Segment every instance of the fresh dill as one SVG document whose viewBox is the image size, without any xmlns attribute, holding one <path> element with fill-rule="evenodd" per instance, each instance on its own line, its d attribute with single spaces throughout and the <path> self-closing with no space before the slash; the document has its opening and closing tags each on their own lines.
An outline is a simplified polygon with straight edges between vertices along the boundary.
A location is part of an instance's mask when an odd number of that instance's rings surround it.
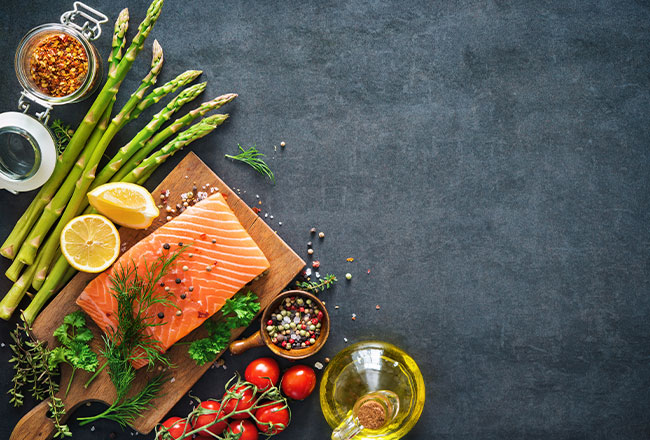
<svg viewBox="0 0 650 440">
<path fill-rule="evenodd" d="M 113 404 L 104 412 L 95 416 L 79 419 L 85 424 L 103 418 L 114 420 L 133 420 L 147 407 L 156 396 L 162 385 L 163 378 L 156 376 L 134 397 L 126 398 L 136 376 L 136 372 L 132 362 L 146 360 L 150 369 L 157 362 L 169 367 L 170 362 L 160 351 L 161 343 L 145 329 L 166 324 L 154 316 L 150 310 L 155 305 L 175 306 L 170 299 L 171 293 L 160 293 L 156 287 L 161 278 L 166 274 L 173 263 L 188 246 L 184 246 L 175 252 L 163 255 L 150 265 L 144 262 L 144 275 L 140 274 L 134 262 L 115 269 L 110 278 L 113 294 L 117 302 L 117 327 L 108 329 L 104 338 L 105 346 L 102 352 L 107 361 L 86 385 L 86 387 L 107 364 L 109 368 L 109 376 L 116 389 L 117 398 Z"/>
<path fill-rule="evenodd" d="M 303 281 L 305 282 L 297 281 L 296 284 L 298 287 L 310 292 L 317 293 L 325 290 L 330 288 L 337 280 L 336 276 L 332 274 L 327 274 L 322 280 L 316 281 Z"/>
<path fill-rule="evenodd" d="M 57 151 L 59 155 L 63 153 L 74 133 L 70 126 L 66 124 L 59 119 L 55 119 L 50 126 L 52 131 L 55 136 L 55 144 Z"/>
<path fill-rule="evenodd" d="M 249 165 L 259 173 L 269 178 L 275 184 L 275 176 L 267 164 L 262 159 L 265 155 L 257 150 L 256 146 L 253 146 L 245 150 L 242 146 L 238 144 L 238 147 L 241 152 L 235 156 L 226 154 L 224 157 L 243 162 Z"/>
</svg>

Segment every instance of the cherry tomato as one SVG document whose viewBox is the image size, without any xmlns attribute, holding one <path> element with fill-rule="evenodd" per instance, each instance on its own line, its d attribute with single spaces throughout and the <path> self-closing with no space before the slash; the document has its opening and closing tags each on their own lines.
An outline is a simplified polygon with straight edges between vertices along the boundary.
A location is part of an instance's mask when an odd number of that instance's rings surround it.
<svg viewBox="0 0 650 440">
<path fill-rule="evenodd" d="M 255 403 L 255 397 L 252 388 L 247 388 L 244 384 L 235 389 L 235 385 L 229 389 L 229 392 L 234 392 L 238 395 L 228 398 L 227 395 L 229 393 L 225 393 L 222 402 L 224 415 L 228 415 L 234 411 L 241 411 L 249 409 Z M 250 415 L 246 413 L 242 413 L 229 416 L 234 419 L 244 419 L 250 417 Z"/>
<path fill-rule="evenodd" d="M 199 435 L 202 435 L 213 438 L 210 434 L 220 435 L 226 428 L 228 424 L 225 420 L 216 423 L 212 423 L 218 418 L 223 416 L 223 412 L 216 412 L 208 414 L 202 414 L 197 417 L 193 424 L 193 429 L 196 429 L 208 426 L 205 430 L 199 432 Z M 200 402 L 200 407 L 212 411 L 219 411 L 221 403 L 211 400 Z"/>
<path fill-rule="evenodd" d="M 261 407 L 255 412 L 255 416 L 258 421 L 257 426 L 260 431 L 266 434 L 276 434 L 284 430 L 288 426 L 290 419 L 289 412 L 283 403 L 279 402 L 272 405 Z M 271 425 L 267 425 L 263 423 L 271 423 Z"/>
<path fill-rule="evenodd" d="M 273 358 L 265 357 L 253 361 L 248 365 L 245 371 L 245 380 L 257 386 L 261 393 L 269 388 L 277 384 L 280 374 L 280 370 L 277 362 Z"/>
<path fill-rule="evenodd" d="M 282 391 L 286 396 L 296 400 L 302 400 L 309 396 L 313 391 L 316 385 L 316 375 L 313 369 L 307 366 L 301 365 L 297 365 L 288 369 L 284 374 L 282 378 L 281 387 Z"/>
<path fill-rule="evenodd" d="M 255 424 L 248 420 L 238 420 L 232 421 L 229 425 L 229 430 L 234 434 L 242 433 L 239 440 L 258 440 L 259 435 Z"/>
<path fill-rule="evenodd" d="M 186 420 L 179 417 L 172 417 L 161 423 L 166 429 L 167 427 L 167 432 L 172 439 L 177 439 L 181 438 L 183 434 L 191 431 L 191 427 L 187 426 Z"/>
</svg>

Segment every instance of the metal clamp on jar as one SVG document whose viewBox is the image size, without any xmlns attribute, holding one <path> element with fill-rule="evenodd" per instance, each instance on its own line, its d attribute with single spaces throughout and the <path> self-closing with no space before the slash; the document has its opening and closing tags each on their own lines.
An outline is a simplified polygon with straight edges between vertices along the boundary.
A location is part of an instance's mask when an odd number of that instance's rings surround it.
<svg viewBox="0 0 650 440">
<path fill-rule="evenodd" d="M 19 43 L 15 57 L 15 72 L 23 89 L 18 104 L 19 112 L 7 112 L 0 114 L 0 188 L 15 193 L 33 190 L 43 185 L 50 177 L 56 164 L 57 154 L 54 137 L 47 124 L 53 106 L 78 102 L 90 96 L 100 83 L 102 72 L 101 60 L 96 49 L 90 42 L 101 36 L 101 24 L 109 21 L 107 16 L 77 0 L 73 5 L 74 9 L 63 14 L 59 23 L 44 24 L 29 31 Z M 28 112 L 32 106 L 43 109 L 32 116 Z"/>
</svg>

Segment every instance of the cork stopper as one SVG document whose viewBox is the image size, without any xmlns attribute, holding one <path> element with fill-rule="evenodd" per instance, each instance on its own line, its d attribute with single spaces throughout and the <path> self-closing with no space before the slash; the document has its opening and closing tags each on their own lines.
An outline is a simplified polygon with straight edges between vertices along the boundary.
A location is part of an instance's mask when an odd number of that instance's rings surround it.
<svg viewBox="0 0 650 440">
<path fill-rule="evenodd" d="M 370 400 L 365 402 L 358 408 L 357 415 L 359 422 L 364 428 L 374 430 L 381 428 L 386 422 L 386 408 L 378 402 Z"/>
</svg>

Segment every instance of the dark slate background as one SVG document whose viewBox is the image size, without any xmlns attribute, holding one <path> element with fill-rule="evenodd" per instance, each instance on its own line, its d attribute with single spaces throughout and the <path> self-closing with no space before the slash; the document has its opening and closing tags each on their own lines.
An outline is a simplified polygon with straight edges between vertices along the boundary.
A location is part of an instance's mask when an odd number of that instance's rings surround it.
<svg viewBox="0 0 650 440">
<path fill-rule="evenodd" d="M 324 272 L 334 272 L 342 281 L 323 297 L 332 305 L 333 329 L 328 345 L 313 361 L 332 356 L 349 343 L 375 337 L 400 345 L 417 360 L 426 378 L 427 398 L 424 414 L 407 439 L 647 439 L 650 435 L 650 251 L 649 147 L 650 135 L 650 3 L 646 0 L 588 1 L 255 1 L 229 2 L 168 0 L 153 34 L 165 49 L 164 81 L 189 68 L 201 68 L 209 84 L 204 97 L 235 91 L 241 96 L 226 109 L 233 117 L 214 134 L 191 147 L 251 205 L 257 193 L 279 234 L 305 258 L 310 226 L 328 234 L 314 245 Z M 17 41 L 32 27 L 56 19 L 72 2 L 4 0 L 0 6 L 0 108 L 14 111 L 20 90 L 12 68 Z M 329 437 L 316 396 L 294 406 L 292 427 L 278 439 Z M 193 389 L 200 397 L 219 396 L 226 378 L 266 351 L 261 349 L 235 359 L 226 354 L 227 371 L 211 369 Z M 235 152 L 238 143 L 259 146 L 278 178 L 273 186 L 247 167 L 224 160 L 223 154 Z M 1 193 L 0 236 L 5 237 L 33 195 L 14 196 Z M 110 422 L 96 423 L 94 431 L 71 424 L 76 439 L 129 439 L 133 434 Z M 6 438 L 30 405 L 15 410 L 0 398 L 0 438 Z M 134 88 L 149 64 L 149 44 L 122 87 L 121 101 Z M 54 115 L 76 125 L 90 103 L 56 109 Z M 7 346 L 0 349 L 0 389 L 10 387 Z M 146 115 L 120 133 L 111 146 L 118 148 L 148 120 Z M 92 1 L 113 19 L 126 2 Z M 145 13 L 145 0 L 130 3 L 133 30 Z M 179 155 L 158 171 L 150 183 L 151 189 L 179 161 Z M 172 413 L 183 416 L 189 409 L 189 398 L 183 398 Z M 0 340 L 6 344 L 12 324 L 0 324 Z M 107 55 L 109 27 L 96 45 Z M 101 406 L 79 409 L 78 414 L 95 414 Z M 351 283 L 343 280 L 345 272 L 354 274 Z"/>
</svg>

